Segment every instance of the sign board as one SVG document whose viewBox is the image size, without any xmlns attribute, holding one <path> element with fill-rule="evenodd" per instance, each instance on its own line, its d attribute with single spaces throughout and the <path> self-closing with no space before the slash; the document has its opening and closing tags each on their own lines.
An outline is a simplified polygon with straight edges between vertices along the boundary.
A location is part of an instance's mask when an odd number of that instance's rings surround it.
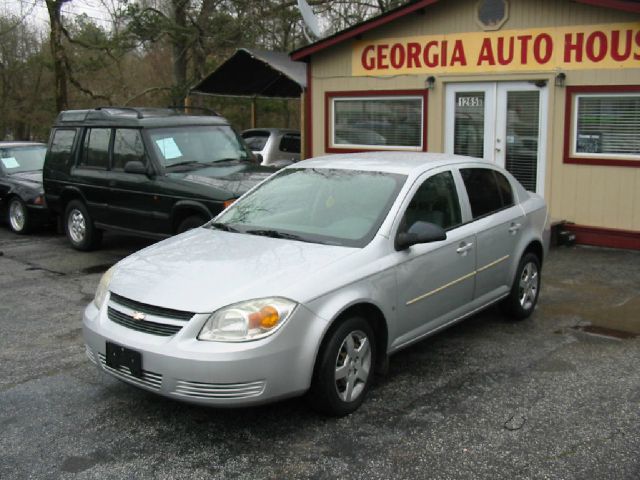
<svg viewBox="0 0 640 480">
<path fill-rule="evenodd" d="M 379 76 L 404 74 L 510 72 L 584 69 L 640 68 L 640 22 L 631 23 L 564 27 L 490 32 L 455 33 L 442 35 L 395 38 L 355 42 L 352 53 L 352 72 L 354 76 Z"/>
</svg>

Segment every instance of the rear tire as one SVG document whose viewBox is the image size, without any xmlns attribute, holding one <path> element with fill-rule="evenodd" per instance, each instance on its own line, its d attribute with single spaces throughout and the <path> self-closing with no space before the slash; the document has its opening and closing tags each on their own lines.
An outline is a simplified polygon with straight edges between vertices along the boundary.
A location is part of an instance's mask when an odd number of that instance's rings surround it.
<svg viewBox="0 0 640 480">
<path fill-rule="evenodd" d="M 376 346 L 373 330 L 367 321 L 361 317 L 351 317 L 340 323 L 336 328 L 329 332 L 318 357 L 311 387 L 307 395 L 308 401 L 315 410 L 328 415 L 340 417 L 352 413 L 362 404 L 373 380 L 376 355 Z"/>
<path fill-rule="evenodd" d="M 89 251 L 98 247 L 102 239 L 102 231 L 96 229 L 85 205 L 81 200 L 72 200 L 67 205 L 65 209 L 64 224 L 65 233 L 73 248 L 83 251 Z"/>
<path fill-rule="evenodd" d="M 188 217 L 181 221 L 176 231 L 177 234 L 183 233 L 189 230 L 202 226 L 207 220 L 200 216 L 196 215 L 193 215 Z"/>
<path fill-rule="evenodd" d="M 532 253 L 526 253 L 520 260 L 509 296 L 504 300 L 502 305 L 505 312 L 510 315 L 513 320 L 522 320 L 530 316 L 534 311 L 539 295 L 541 277 L 540 272 L 540 261 L 536 255 Z"/>
<path fill-rule="evenodd" d="M 7 218 L 10 229 L 17 234 L 23 234 L 28 233 L 31 229 L 28 210 L 25 203 L 19 197 L 12 197 L 9 203 L 8 214 L 8 218 Z"/>
</svg>

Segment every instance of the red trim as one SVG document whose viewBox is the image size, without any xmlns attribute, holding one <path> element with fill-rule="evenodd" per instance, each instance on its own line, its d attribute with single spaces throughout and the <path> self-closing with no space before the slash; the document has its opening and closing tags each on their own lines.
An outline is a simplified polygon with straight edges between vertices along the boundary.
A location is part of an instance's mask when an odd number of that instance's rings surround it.
<svg viewBox="0 0 640 480">
<path fill-rule="evenodd" d="M 422 151 L 427 152 L 427 134 L 428 90 L 425 89 L 421 90 L 377 90 L 355 91 L 341 91 L 325 92 L 324 125 L 324 144 L 326 153 L 351 153 L 365 151 L 375 151 L 380 149 L 373 146 L 367 149 L 347 148 L 331 147 L 330 130 L 330 102 L 332 98 L 341 97 L 370 97 L 393 96 L 419 96 L 423 98 L 423 121 L 422 144 Z"/>
<path fill-rule="evenodd" d="M 416 2 L 383 14 L 344 30 L 334 35 L 302 48 L 291 53 L 291 58 L 295 61 L 300 60 L 336 44 L 355 37 L 376 28 L 391 22 L 397 19 L 426 7 L 437 2 L 439 0 L 422 0 Z"/>
<path fill-rule="evenodd" d="M 580 3 L 597 7 L 611 8 L 611 9 L 623 11 L 631 13 L 640 13 L 640 4 L 634 2 L 619 0 L 575 0 L 577 4 Z"/>
<path fill-rule="evenodd" d="M 598 85 L 599 86 L 592 85 L 588 86 L 570 86 L 566 88 L 564 130 L 564 138 L 563 161 L 567 164 L 576 164 L 591 165 L 608 166 L 631 167 L 640 168 L 640 160 L 628 160 L 613 158 L 602 157 L 598 158 L 588 157 L 590 158 L 571 156 L 572 134 L 571 129 L 573 117 L 573 101 L 575 93 L 623 93 L 630 92 L 635 93 L 640 92 L 640 85 L 614 85 L 610 86 Z"/>
<path fill-rule="evenodd" d="M 581 244 L 617 248 L 640 250 L 640 232 L 624 230 L 595 227 L 571 224 L 566 224 L 562 227 L 576 234 L 576 243 Z"/>
<path fill-rule="evenodd" d="M 312 150 L 313 146 L 312 137 L 313 133 L 312 124 L 312 76 L 311 72 L 312 68 L 310 63 L 307 63 L 306 74 L 306 80 L 305 103 L 304 107 L 305 113 L 305 158 L 309 158 L 313 157 L 313 152 Z"/>
</svg>

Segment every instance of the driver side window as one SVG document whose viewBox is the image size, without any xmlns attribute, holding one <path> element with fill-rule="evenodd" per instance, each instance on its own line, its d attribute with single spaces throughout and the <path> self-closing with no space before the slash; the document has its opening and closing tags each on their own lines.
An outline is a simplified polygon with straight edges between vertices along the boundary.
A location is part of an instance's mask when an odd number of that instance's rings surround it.
<svg viewBox="0 0 640 480">
<path fill-rule="evenodd" d="M 455 183 L 451 172 L 443 172 L 430 177 L 419 187 L 406 210 L 402 221 L 400 231 L 406 231 L 417 221 L 433 223 L 447 230 L 461 224 L 461 211 Z"/>
</svg>

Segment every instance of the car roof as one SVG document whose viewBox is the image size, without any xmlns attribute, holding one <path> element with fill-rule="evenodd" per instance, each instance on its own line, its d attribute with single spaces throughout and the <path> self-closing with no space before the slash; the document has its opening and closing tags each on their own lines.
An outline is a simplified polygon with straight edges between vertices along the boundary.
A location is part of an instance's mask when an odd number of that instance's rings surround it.
<svg viewBox="0 0 640 480">
<path fill-rule="evenodd" d="M 419 173 L 436 167 L 460 164 L 477 163 L 485 165 L 493 165 L 476 158 L 451 154 L 437 153 L 413 152 L 382 151 L 329 155 L 314 158 L 295 163 L 291 168 L 328 168 L 385 172 L 409 175 Z"/>
<path fill-rule="evenodd" d="M 41 146 L 46 147 L 46 144 L 40 142 L 24 141 L 0 141 L 0 148 L 22 147 L 25 146 Z"/>
<path fill-rule="evenodd" d="M 144 128 L 167 127 L 190 125 L 230 125 L 224 117 L 216 115 L 188 115 L 172 108 L 101 107 L 96 109 L 72 110 L 60 112 L 53 126 L 59 127 L 68 126 L 88 126 L 127 127 L 139 127 Z"/>
</svg>

